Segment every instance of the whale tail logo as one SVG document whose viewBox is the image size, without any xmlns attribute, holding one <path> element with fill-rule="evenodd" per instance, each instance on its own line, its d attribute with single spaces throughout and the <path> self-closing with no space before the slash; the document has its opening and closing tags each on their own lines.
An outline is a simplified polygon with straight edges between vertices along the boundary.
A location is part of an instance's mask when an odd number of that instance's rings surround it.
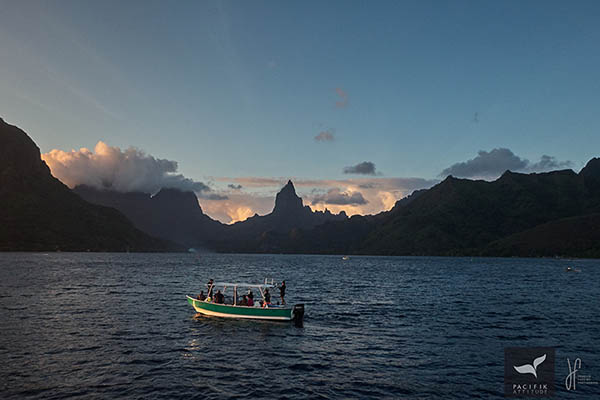
<svg viewBox="0 0 600 400">
<path fill-rule="evenodd" d="M 541 364 L 546 360 L 546 354 L 534 359 L 532 364 L 526 364 L 519 366 L 514 366 L 514 368 L 518 373 L 522 374 L 526 374 L 530 373 L 534 375 L 537 380 L 537 367 Z"/>
</svg>

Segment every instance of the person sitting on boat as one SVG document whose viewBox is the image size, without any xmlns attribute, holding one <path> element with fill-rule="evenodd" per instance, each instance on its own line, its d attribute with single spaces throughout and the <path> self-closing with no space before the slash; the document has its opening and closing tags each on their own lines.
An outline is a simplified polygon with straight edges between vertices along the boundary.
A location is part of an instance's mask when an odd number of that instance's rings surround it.
<svg viewBox="0 0 600 400">
<path fill-rule="evenodd" d="M 244 306 L 248 306 L 248 299 L 247 295 L 243 295 L 242 299 L 239 305 Z"/>
<path fill-rule="evenodd" d="M 199 295 L 197 297 L 198 300 L 203 301 L 206 299 L 206 296 L 205 296 L 203 291 L 201 291 Z"/>
<path fill-rule="evenodd" d="M 285 298 L 285 292 L 286 286 L 285 281 L 282 281 L 282 283 L 279 287 L 281 301 L 282 305 L 283 305 L 287 304 L 285 302 L 284 296 Z"/>
<path fill-rule="evenodd" d="M 248 290 L 248 298 L 253 300 L 254 297 L 252 291 L 250 290 Z"/>
<path fill-rule="evenodd" d="M 214 297 L 214 302 L 218 304 L 224 304 L 224 295 L 220 292 L 222 291 L 218 290 Z"/>
<path fill-rule="evenodd" d="M 253 307 L 254 305 L 254 303 L 253 298 L 248 295 L 244 296 L 247 298 L 247 306 L 249 307 Z"/>
</svg>

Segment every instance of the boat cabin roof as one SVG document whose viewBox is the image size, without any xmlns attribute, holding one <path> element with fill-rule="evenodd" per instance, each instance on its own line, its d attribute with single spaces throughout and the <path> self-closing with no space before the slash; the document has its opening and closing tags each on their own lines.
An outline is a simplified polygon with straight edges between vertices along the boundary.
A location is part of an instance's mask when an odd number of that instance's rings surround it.
<svg viewBox="0 0 600 400">
<path fill-rule="evenodd" d="M 221 282 L 215 282 L 214 281 L 213 286 L 217 286 L 236 287 L 259 288 L 275 288 L 276 286 L 277 285 L 271 284 L 255 284 L 243 283 Z"/>
</svg>

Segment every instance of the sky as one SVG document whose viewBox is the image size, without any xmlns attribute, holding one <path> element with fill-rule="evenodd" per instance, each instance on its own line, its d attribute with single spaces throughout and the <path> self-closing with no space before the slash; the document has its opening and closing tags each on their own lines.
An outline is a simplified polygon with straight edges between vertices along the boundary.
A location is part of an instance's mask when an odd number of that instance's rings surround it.
<svg viewBox="0 0 600 400">
<path fill-rule="evenodd" d="M 0 118 L 25 130 L 35 140 L 54 175 L 70 186 L 89 183 L 127 190 L 152 191 L 163 184 L 195 190 L 205 213 L 228 223 L 271 211 L 276 191 L 291 178 L 303 200 L 313 208 L 362 214 L 382 211 L 413 190 L 430 186 L 450 174 L 460 177 L 494 179 L 507 169 L 523 172 L 540 172 L 560 168 L 580 169 L 590 158 L 600 155 L 599 115 L 600 73 L 600 3 L 596 1 L 389 1 L 368 2 L 348 1 L 307 2 L 277 1 L 22 1 L 0 0 Z"/>
</svg>

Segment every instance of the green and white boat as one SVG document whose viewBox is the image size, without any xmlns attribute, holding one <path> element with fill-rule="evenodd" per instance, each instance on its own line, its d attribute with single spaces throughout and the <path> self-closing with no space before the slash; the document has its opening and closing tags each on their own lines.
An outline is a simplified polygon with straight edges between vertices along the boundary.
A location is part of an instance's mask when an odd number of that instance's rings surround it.
<svg viewBox="0 0 600 400">
<path fill-rule="evenodd" d="M 294 321 L 297 323 L 302 323 L 304 312 L 304 304 L 296 304 L 292 306 L 268 304 L 261 306 L 260 303 L 265 303 L 265 289 L 277 288 L 273 283 L 255 284 L 220 282 L 215 282 L 208 290 L 209 297 L 203 300 L 186 295 L 189 304 L 199 313 L 204 315 L 228 318 L 255 319 L 279 321 Z M 257 289 L 262 297 L 262 302 L 256 301 L 255 306 L 249 306 L 238 304 L 238 288 L 245 289 Z M 223 294 L 227 294 L 227 289 L 233 289 L 232 301 L 227 304 L 214 303 L 214 296 L 210 296 L 215 293 L 216 288 L 223 288 Z"/>
</svg>

